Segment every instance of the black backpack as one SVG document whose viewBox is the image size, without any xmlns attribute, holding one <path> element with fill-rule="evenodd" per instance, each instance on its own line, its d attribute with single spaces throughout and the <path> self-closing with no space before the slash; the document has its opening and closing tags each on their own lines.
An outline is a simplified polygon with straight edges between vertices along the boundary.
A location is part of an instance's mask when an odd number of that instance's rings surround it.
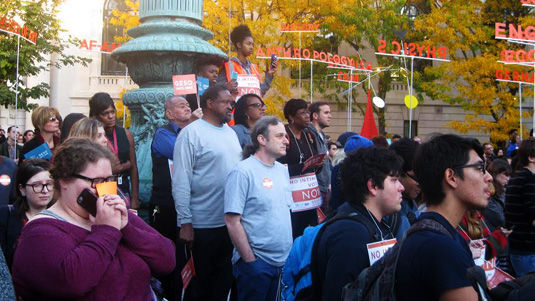
<svg viewBox="0 0 535 301">
<path fill-rule="evenodd" d="M 396 269 L 401 248 L 407 236 L 419 231 L 432 231 L 445 234 L 449 237 L 453 238 L 447 229 L 437 221 L 430 219 L 423 219 L 416 222 L 404 235 L 403 239 L 393 247 L 387 251 L 385 255 L 370 267 L 364 269 L 356 280 L 346 285 L 343 289 L 342 296 L 342 300 L 347 301 L 372 301 L 379 300 L 383 301 L 396 300 L 395 291 Z"/>
</svg>

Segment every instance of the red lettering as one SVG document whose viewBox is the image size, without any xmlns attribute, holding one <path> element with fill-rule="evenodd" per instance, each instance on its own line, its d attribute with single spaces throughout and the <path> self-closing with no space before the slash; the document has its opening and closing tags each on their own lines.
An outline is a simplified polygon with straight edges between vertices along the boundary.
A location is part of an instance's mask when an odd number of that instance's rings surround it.
<svg viewBox="0 0 535 301">
<path fill-rule="evenodd" d="M 355 60 L 353 58 L 349 58 L 349 66 L 354 67 L 355 67 Z"/>
<path fill-rule="evenodd" d="M 430 57 L 435 58 L 436 56 L 436 48 L 435 46 L 429 46 L 427 48 L 427 57 L 430 58 Z M 431 47 L 432 47 L 432 51 L 431 48 Z M 431 55 L 433 56 L 430 56 Z"/>
<path fill-rule="evenodd" d="M 408 48 L 409 49 L 407 53 L 411 56 L 415 56 L 416 54 L 415 50 L 416 48 L 416 44 L 414 43 L 409 43 Z"/>
<path fill-rule="evenodd" d="M 267 56 L 270 57 L 274 54 L 278 54 L 276 52 L 276 48 L 271 48 L 267 47 L 266 50 L 267 48 Z"/>
<path fill-rule="evenodd" d="M 110 47 L 109 49 L 109 45 L 107 41 L 104 41 L 102 45 L 101 46 L 100 51 L 107 52 L 111 52 Z"/>
<path fill-rule="evenodd" d="M 320 53 L 315 50 L 313 50 L 313 59 L 319 59 L 320 57 Z"/>
<path fill-rule="evenodd" d="M 113 51 L 117 48 L 121 46 L 121 44 L 112 43 L 111 50 L 112 51 Z"/>
<path fill-rule="evenodd" d="M 81 41 L 80 45 L 80 49 L 85 48 L 89 50 L 86 39 L 85 39 Z"/>
<path fill-rule="evenodd" d="M 522 28 L 521 26 L 518 26 L 516 29 L 514 24 L 509 24 L 509 37 L 515 39 L 523 39 Z"/>
<path fill-rule="evenodd" d="M 519 81 L 519 73 L 517 71 L 513 71 L 512 73 L 512 77 L 514 81 Z"/>
<path fill-rule="evenodd" d="M 320 60 L 323 61 L 327 61 L 328 58 L 326 53 L 325 52 L 321 52 L 320 55 Z"/>
<path fill-rule="evenodd" d="M 523 50 L 518 50 L 516 53 L 516 60 L 521 62 L 525 62 L 526 60 L 526 52 Z"/>
<path fill-rule="evenodd" d="M 280 29 L 282 31 L 289 31 L 290 29 L 290 28 L 289 24 L 281 24 Z"/>
<path fill-rule="evenodd" d="M 438 54 L 442 59 L 446 59 L 446 47 L 439 47 L 438 50 Z"/>
<path fill-rule="evenodd" d="M 333 58 L 334 62 L 338 64 L 340 64 L 340 58 L 338 54 L 335 54 Z"/>
<path fill-rule="evenodd" d="M 394 50 L 394 48 L 391 52 L 392 54 L 396 54 L 396 55 L 400 53 L 401 49 L 401 47 L 400 43 L 396 41 L 392 41 L 392 46 L 396 46 L 397 48 L 397 50 Z"/>
<path fill-rule="evenodd" d="M 510 73 L 509 69 L 508 71 L 507 69 L 504 74 L 504 79 L 509 80 L 511 80 Z"/>
<path fill-rule="evenodd" d="M 535 49 L 533 49 L 529 51 L 527 57 L 527 61 L 531 62 L 535 61 Z"/>
<path fill-rule="evenodd" d="M 373 70 L 372 67 L 372 63 L 367 63 L 366 68 L 368 70 Z"/>
<path fill-rule="evenodd" d="M 377 51 L 381 53 L 385 53 L 386 52 L 385 48 L 386 50 L 386 41 L 382 39 L 380 40 L 379 41 L 379 45 L 377 49 Z"/>
<path fill-rule="evenodd" d="M 533 26 L 527 26 L 524 32 L 524 36 L 526 39 L 533 40 L 535 39 L 535 27 Z"/>
<path fill-rule="evenodd" d="M 262 51 L 262 47 L 258 47 L 256 55 L 258 57 L 264 57 L 266 56 L 263 50 Z"/>
<path fill-rule="evenodd" d="M 308 49 L 304 49 L 302 52 L 304 58 L 309 59 L 311 55 L 310 50 Z"/>
<path fill-rule="evenodd" d="M 417 47 L 418 55 L 418 56 L 422 57 L 423 56 L 423 52 L 425 48 L 425 45 L 418 45 L 417 43 L 416 49 Z"/>
<path fill-rule="evenodd" d="M 347 65 L 348 61 L 347 63 L 347 57 L 343 56 L 341 58 L 341 64 L 346 65 Z"/>
<path fill-rule="evenodd" d="M 499 69 L 497 69 L 496 72 L 496 79 L 503 79 L 503 70 Z"/>
<path fill-rule="evenodd" d="M 504 23 L 500 23 L 496 22 L 495 25 L 495 37 L 500 37 L 504 38 L 506 37 L 505 32 L 506 34 L 506 28 L 505 30 L 506 24 Z"/>
<path fill-rule="evenodd" d="M 283 47 L 283 57 L 291 57 L 291 48 L 284 49 Z"/>
<path fill-rule="evenodd" d="M 98 42 L 94 40 L 90 40 L 89 45 L 89 50 L 93 50 L 93 47 L 97 47 L 97 46 L 96 42 Z"/>
</svg>

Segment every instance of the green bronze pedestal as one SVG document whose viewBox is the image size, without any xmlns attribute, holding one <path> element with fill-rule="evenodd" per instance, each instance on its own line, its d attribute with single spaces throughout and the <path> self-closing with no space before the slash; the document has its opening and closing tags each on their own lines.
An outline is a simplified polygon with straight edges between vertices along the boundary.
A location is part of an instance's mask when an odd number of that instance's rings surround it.
<svg viewBox="0 0 535 301">
<path fill-rule="evenodd" d="M 134 38 L 112 52 L 112 58 L 127 65 L 130 77 L 141 88 L 127 92 L 122 99 L 132 113 L 132 120 L 130 129 L 134 135 L 139 175 L 139 197 L 141 202 L 147 202 L 150 198 L 152 186 L 152 176 L 151 143 L 156 128 L 166 123 L 164 116 L 164 101 L 173 94 L 172 83 L 172 75 L 194 73 L 194 62 L 205 57 L 217 57 L 224 59 L 227 55 L 206 41 L 214 37 L 211 32 L 201 27 L 203 12 L 203 0 L 140 0 L 139 13 L 141 24 L 129 30 L 128 34 Z"/>
</svg>

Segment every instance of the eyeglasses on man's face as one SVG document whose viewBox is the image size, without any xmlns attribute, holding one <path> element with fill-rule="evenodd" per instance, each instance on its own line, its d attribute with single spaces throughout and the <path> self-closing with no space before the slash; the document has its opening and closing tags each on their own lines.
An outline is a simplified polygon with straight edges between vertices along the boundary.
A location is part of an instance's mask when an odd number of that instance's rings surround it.
<svg viewBox="0 0 535 301">
<path fill-rule="evenodd" d="M 484 175 L 486 174 L 486 172 L 485 165 L 483 161 L 480 161 L 475 163 L 459 166 L 457 166 L 452 169 L 457 170 L 459 170 L 465 168 L 469 168 L 474 167 L 478 170 Z"/>
</svg>

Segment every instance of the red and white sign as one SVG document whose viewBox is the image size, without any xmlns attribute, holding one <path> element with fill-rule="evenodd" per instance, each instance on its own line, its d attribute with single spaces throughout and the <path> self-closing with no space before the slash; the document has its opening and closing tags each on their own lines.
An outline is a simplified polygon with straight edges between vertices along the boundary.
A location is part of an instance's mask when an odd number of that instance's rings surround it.
<svg viewBox="0 0 535 301">
<path fill-rule="evenodd" d="M 239 74 L 237 75 L 238 93 L 238 97 L 247 94 L 255 94 L 261 96 L 260 83 L 257 77 L 254 75 Z"/>
<path fill-rule="evenodd" d="M 183 290 L 185 291 L 189 284 L 191 280 L 195 275 L 195 269 L 193 260 L 192 256 L 187 262 L 184 268 L 183 268 L 181 272 L 181 276 L 183 284 Z"/>
<path fill-rule="evenodd" d="M 280 27 L 280 31 L 285 32 L 297 32 L 304 31 L 315 32 L 319 31 L 320 24 L 312 23 L 292 23 L 290 24 L 281 24 Z"/>
<path fill-rule="evenodd" d="M 175 75 L 172 77 L 174 94 L 175 95 L 197 94 L 197 89 L 196 78 L 195 74 L 188 74 L 186 75 Z"/>
<path fill-rule="evenodd" d="M 323 164 L 326 154 L 324 153 L 322 154 L 318 154 L 308 158 L 304 163 L 304 165 L 301 172 L 305 172 L 304 171 L 309 169 L 310 168 L 315 168 L 319 167 Z"/>
<path fill-rule="evenodd" d="M 11 179 L 9 175 L 4 174 L 0 176 L 0 184 L 4 186 L 9 186 L 11 182 Z"/>
<path fill-rule="evenodd" d="M 385 240 L 381 241 L 367 244 L 368 255 L 369 257 L 370 265 L 372 265 L 381 258 L 383 257 L 386 252 L 396 244 L 397 240 L 394 238 L 395 239 Z"/>
<path fill-rule="evenodd" d="M 314 209 L 320 207 L 322 203 L 321 193 L 319 189 L 317 179 L 315 173 L 306 173 L 308 174 L 292 177 L 290 179 L 290 186 L 292 191 L 293 205 L 292 211 L 296 212 Z"/>
</svg>

